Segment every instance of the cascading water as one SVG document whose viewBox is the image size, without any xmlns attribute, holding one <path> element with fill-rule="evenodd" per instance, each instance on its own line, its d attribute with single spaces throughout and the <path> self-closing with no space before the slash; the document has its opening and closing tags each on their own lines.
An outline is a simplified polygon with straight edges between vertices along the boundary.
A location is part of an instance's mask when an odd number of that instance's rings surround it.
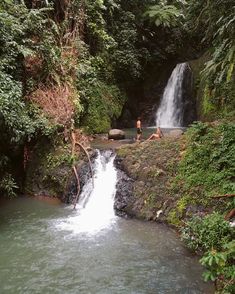
<svg viewBox="0 0 235 294">
<path fill-rule="evenodd" d="M 189 67 L 187 63 L 181 63 L 176 66 L 171 75 L 169 79 L 160 103 L 160 105 L 157 111 L 156 118 L 156 126 L 166 128 L 182 127 L 183 121 L 183 109 L 184 105 L 182 97 L 183 91 L 183 83 L 186 71 L 188 67 Z"/>
<path fill-rule="evenodd" d="M 79 233 L 83 232 L 91 234 L 99 231 L 112 225 L 116 218 L 113 206 L 114 204 L 114 197 L 116 190 L 117 172 L 114 166 L 114 161 L 115 155 L 110 151 L 106 151 L 102 154 L 98 151 L 98 155 L 95 161 L 94 168 L 94 186 L 91 178 L 85 185 L 81 193 L 77 207 L 76 216 L 72 216 L 61 222 L 57 225 L 63 229 L 67 229 Z"/>
</svg>

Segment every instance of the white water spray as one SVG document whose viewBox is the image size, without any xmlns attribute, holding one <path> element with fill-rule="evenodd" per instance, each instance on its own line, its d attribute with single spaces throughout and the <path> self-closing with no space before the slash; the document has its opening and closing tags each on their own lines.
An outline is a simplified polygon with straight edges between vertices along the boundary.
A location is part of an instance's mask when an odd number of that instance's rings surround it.
<svg viewBox="0 0 235 294">
<path fill-rule="evenodd" d="M 108 150 L 103 156 L 98 150 L 98 156 L 95 161 L 94 184 L 94 189 L 92 184 L 92 180 L 89 180 L 85 185 L 82 190 L 77 207 L 76 216 L 69 217 L 58 224 L 59 229 L 70 230 L 76 233 L 84 233 L 93 234 L 98 232 L 111 226 L 115 222 L 116 218 L 113 206 L 114 204 L 114 197 L 116 190 L 117 172 L 114 166 L 114 160 L 115 156 L 111 154 L 111 150 L 107 155 Z"/>
<path fill-rule="evenodd" d="M 185 72 L 188 67 L 188 63 L 181 63 L 176 66 L 171 75 L 169 79 L 160 103 L 156 116 L 156 126 L 167 128 L 181 127 L 183 123 L 183 102 L 182 98 L 183 86 L 183 81 Z"/>
</svg>

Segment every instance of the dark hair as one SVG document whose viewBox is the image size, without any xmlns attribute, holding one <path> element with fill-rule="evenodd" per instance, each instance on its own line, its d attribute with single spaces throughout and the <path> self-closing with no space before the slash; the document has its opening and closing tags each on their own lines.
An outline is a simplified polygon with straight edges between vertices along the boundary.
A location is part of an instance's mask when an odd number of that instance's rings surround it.
<svg viewBox="0 0 235 294">
<path fill-rule="evenodd" d="M 139 120 L 141 120 L 141 117 L 136 118 Z"/>
</svg>

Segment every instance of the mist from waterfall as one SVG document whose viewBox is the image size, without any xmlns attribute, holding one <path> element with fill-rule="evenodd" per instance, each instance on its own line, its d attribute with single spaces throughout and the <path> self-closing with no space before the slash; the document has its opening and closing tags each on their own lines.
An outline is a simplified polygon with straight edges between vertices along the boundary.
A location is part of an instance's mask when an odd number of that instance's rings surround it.
<svg viewBox="0 0 235 294">
<path fill-rule="evenodd" d="M 184 105 L 183 100 L 183 82 L 186 70 L 190 66 L 186 63 L 181 63 L 176 66 L 171 75 L 166 86 L 159 106 L 156 115 L 156 126 L 166 128 L 183 127 L 183 109 Z"/>
</svg>

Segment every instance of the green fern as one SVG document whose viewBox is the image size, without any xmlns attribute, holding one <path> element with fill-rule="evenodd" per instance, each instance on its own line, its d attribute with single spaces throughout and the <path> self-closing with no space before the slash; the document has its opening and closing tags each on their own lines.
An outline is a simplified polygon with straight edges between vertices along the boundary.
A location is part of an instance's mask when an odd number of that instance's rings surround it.
<svg viewBox="0 0 235 294">
<path fill-rule="evenodd" d="M 165 5 L 161 4 L 159 5 L 155 5 L 150 7 L 144 14 L 144 16 L 148 18 L 155 23 L 156 26 L 171 27 L 173 27 L 179 24 L 180 17 L 181 18 L 183 18 L 183 15 L 178 8 L 173 5 Z"/>
</svg>

